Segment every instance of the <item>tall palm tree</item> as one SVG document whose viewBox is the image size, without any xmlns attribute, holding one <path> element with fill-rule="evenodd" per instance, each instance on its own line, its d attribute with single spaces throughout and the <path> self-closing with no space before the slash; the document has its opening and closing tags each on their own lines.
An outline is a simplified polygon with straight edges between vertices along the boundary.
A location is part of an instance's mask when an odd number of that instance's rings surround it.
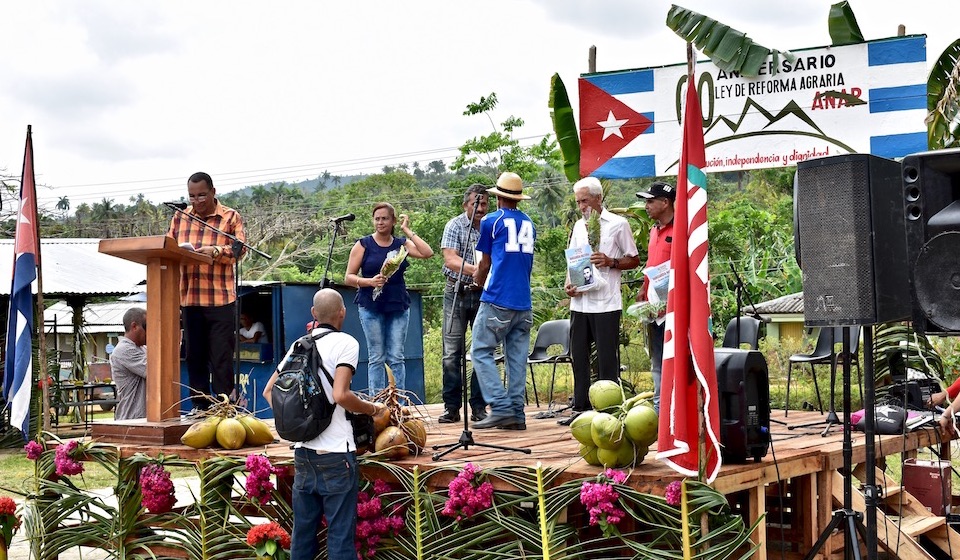
<svg viewBox="0 0 960 560">
<path fill-rule="evenodd" d="M 70 202 L 68 196 L 61 196 L 56 204 L 56 208 L 61 211 L 63 217 L 65 217 L 70 208 Z"/>
</svg>

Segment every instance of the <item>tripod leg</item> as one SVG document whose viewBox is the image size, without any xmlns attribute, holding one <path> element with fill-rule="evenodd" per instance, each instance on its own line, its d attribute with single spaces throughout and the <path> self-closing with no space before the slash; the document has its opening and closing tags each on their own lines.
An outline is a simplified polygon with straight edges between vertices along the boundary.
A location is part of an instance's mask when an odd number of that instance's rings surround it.
<svg viewBox="0 0 960 560">
<path fill-rule="evenodd" d="M 812 560 L 819 553 L 826 542 L 837 528 L 839 528 L 844 518 L 843 510 L 835 511 L 829 524 L 823 530 L 811 549 L 804 558 L 804 560 Z"/>
</svg>

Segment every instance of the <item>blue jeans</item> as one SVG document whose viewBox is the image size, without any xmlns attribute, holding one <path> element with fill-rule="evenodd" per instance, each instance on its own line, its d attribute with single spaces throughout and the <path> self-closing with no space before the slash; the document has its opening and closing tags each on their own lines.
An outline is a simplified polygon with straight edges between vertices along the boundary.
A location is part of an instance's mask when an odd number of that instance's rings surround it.
<svg viewBox="0 0 960 560">
<path fill-rule="evenodd" d="M 466 290 L 457 295 L 454 291 L 454 285 L 448 282 L 444 290 L 443 308 L 444 312 L 442 342 L 442 398 L 445 410 L 460 410 L 463 400 L 462 373 L 466 331 L 468 326 L 473 324 L 478 310 L 480 291 Z M 470 378 L 470 392 L 469 401 L 471 409 L 476 411 L 485 410 L 485 404 L 475 372 Z M 454 308 L 454 295 L 458 306 Z"/>
<path fill-rule="evenodd" d="M 327 518 L 327 548 L 329 560 L 357 560 L 355 541 L 359 479 L 355 453 L 330 453 L 318 454 L 311 450 L 299 448 L 295 452 L 295 475 L 292 493 L 293 525 L 290 560 L 312 560 L 316 557 L 319 546 L 317 536 L 323 516 Z"/>
<path fill-rule="evenodd" d="M 655 409 L 659 415 L 661 391 L 662 365 L 663 349 L 665 330 L 665 322 L 661 324 L 654 322 L 648 325 L 648 338 L 650 347 L 651 371 L 654 388 L 654 394 L 653 401 Z"/>
<path fill-rule="evenodd" d="M 491 406 L 491 415 L 499 417 L 513 417 L 521 422 L 525 422 L 524 405 L 524 394 L 532 315 L 532 311 L 517 311 L 481 302 L 474 324 L 473 339 L 471 352 L 475 373 L 479 380 L 484 399 Z M 501 380 L 494 356 L 496 350 L 499 345 L 503 345 L 507 378 L 506 389 Z"/>
<path fill-rule="evenodd" d="M 385 364 L 390 365 L 398 389 L 405 389 L 405 373 L 404 350 L 409 317 L 409 309 L 393 313 L 380 313 L 359 307 L 359 316 L 366 340 L 368 356 L 368 389 L 371 395 L 375 395 L 386 386 L 386 377 Z"/>
</svg>

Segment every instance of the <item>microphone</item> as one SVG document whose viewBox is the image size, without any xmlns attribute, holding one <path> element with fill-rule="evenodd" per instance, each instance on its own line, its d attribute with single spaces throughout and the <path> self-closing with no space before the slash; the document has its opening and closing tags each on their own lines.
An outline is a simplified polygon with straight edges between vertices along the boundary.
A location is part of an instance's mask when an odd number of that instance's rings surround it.
<svg viewBox="0 0 960 560">
<path fill-rule="evenodd" d="M 186 202 L 163 202 L 164 205 L 172 209 L 185 210 L 188 205 Z"/>
<path fill-rule="evenodd" d="M 339 223 L 345 221 L 354 221 L 356 217 L 352 212 L 348 214 L 332 219 L 334 223 Z"/>
</svg>

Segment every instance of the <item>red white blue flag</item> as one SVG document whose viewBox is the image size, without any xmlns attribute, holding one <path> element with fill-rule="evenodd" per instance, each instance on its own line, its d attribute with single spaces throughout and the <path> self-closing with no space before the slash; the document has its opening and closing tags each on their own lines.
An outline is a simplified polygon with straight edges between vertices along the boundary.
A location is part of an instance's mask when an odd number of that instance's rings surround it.
<svg viewBox="0 0 960 560">
<path fill-rule="evenodd" d="M 706 482 L 711 482 L 716 478 L 721 464 L 719 435 L 719 410 L 713 339 L 711 334 L 708 265 L 707 204 L 704 139 L 701 111 L 692 67 L 688 74 L 682 145 L 677 190 L 663 356 L 658 446 L 657 457 L 685 476 L 696 477 L 700 474 L 700 412 L 698 402 L 703 401 L 704 453 L 702 460 Z"/>
<path fill-rule="evenodd" d="M 36 194 L 31 131 L 28 126 L 22 175 L 19 210 L 16 225 L 13 275 L 8 320 L 4 377 L 4 395 L 10 411 L 10 425 L 22 431 L 25 440 L 29 438 L 30 408 L 32 388 L 32 344 L 34 332 L 34 303 L 31 284 L 37 279 L 37 261 L 38 247 Z"/>
</svg>

